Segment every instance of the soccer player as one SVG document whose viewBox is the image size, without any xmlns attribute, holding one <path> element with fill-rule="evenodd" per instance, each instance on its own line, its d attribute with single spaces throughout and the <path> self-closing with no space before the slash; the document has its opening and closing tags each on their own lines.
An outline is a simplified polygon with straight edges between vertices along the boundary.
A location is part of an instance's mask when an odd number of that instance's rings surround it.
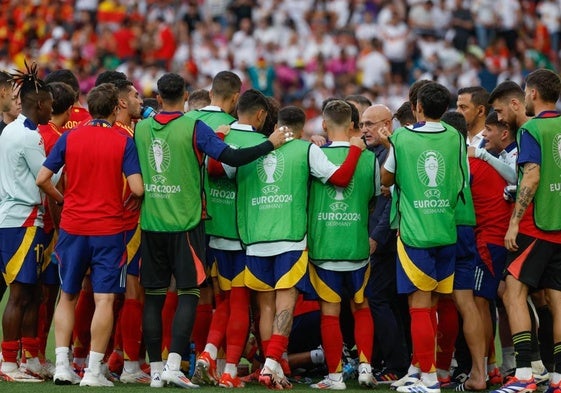
<svg viewBox="0 0 561 393">
<path fill-rule="evenodd" d="M 559 391 L 561 387 L 561 287 L 558 271 L 561 261 L 561 222 L 556 214 L 551 214 L 561 207 L 561 199 L 557 190 L 559 186 L 559 139 L 560 115 L 556 110 L 556 103 L 561 92 L 561 81 L 556 73 L 545 69 L 538 69 L 529 74 L 526 79 L 525 96 L 525 109 L 528 114 L 535 117 L 522 125 L 518 132 L 519 150 L 518 164 L 520 177 L 516 202 L 505 238 L 505 246 L 508 250 L 507 263 L 506 289 L 503 299 L 508 315 L 516 356 L 516 369 L 515 376 L 495 393 L 527 391 L 535 391 L 537 388 L 531 365 L 531 324 L 526 299 L 530 288 L 545 288 L 546 293 L 553 316 L 554 359 L 556 371 L 552 373 L 548 393 Z"/>
<path fill-rule="evenodd" d="M 50 72 L 45 78 L 45 83 L 60 82 L 66 83 L 72 88 L 75 93 L 75 101 L 71 113 L 70 118 L 62 128 L 64 132 L 76 127 L 79 124 L 92 118 L 87 109 L 83 107 L 80 101 L 80 88 L 78 80 L 74 73 L 68 69 L 61 69 Z"/>
<path fill-rule="evenodd" d="M 47 124 L 51 116 L 53 100 L 51 92 L 45 83 L 38 78 L 35 63 L 29 68 L 26 63 L 26 71 L 17 73 L 13 78 L 19 86 L 19 93 L 22 104 L 22 112 L 16 120 L 6 126 L 0 138 L 0 156 L 2 161 L 0 167 L 0 264 L 4 278 L 9 287 L 9 297 L 3 315 L 3 340 L 1 345 L 3 360 L 0 370 L 1 377 L 6 381 L 37 382 L 43 380 L 32 374 L 42 371 L 38 356 L 37 327 L 37 317 L 40 300 L 40 287 L 38 283 L 38 266 L 42 265 L 45 246 L 45 235 L 43 229 L 43 214 L 42 195 L 35 183 L 45 155 L 42 139 L 37 129 L 39 124 Z M 26 357 L 26 369 L 21 371 L 18 368 L 18 356 L 21 345 L 22 357 Z"/>
<path fill-rule="evenodd" d="M 0 71 L 0 110 L 2 113 L 2 119 L 0 122 L 0 136 L 7 124 L 14 120 L 17 116 L 16 113 L 13 119 L 9 116 L 15 102 L 19 102 L 19 98 L 14 93 L 12 77 L 11 75 L 4 71 Z M 0 300 L 1 300 L 7 288 L 7 286 L 3 276 L 0 279 Z M 21 110 L 21 105 L 19 105 L 19 106 Z"/>
<path fill-rule="evenodd" d="M 224 371 L 218 382 L 219 386 L 228 388 L 243 387 L 243 383 L 237 375 L 237 365 L 243 352 L 249 328 L 250 291 L 245 285 L 244 277 L 246 263 L 245 252 L 242 248 L 237 234 L 235 198 L 235 183 L 227 180 L 226 185 L 215 180 L 211 180 L 208 196 L 209 203 L 213 199 L 215 210 L 213 218 L 209 223 L 213 226 L 207 226 L 207 233 L 213 233 L 210 242 L 210 246 L 217 262 L 218 281 L 221 289 L 224 293 L 225 301 L 217 307 L 225 311 L 218 311 L 213 318 L 212 328 L 209 334 L 209 342 L 197 362 L 198 368 L 202 366 L 211 378 L 213 369 L 215 375 L 215 367 L 216 353 L 219 343 L 216 323 L 224 317 L 226 323 L 222 322 L 226 329 L 226 363 Z M 232 124 L 225 141 L 234 146 L 244 145 L 246 139 L 262 128 L 267 117 L 269 105 L 265 96 L 257 90 L 249 89 L 240 96 L 237 106 L 238 122 Z M 231 203 L 227 205 L 229 198 Z"/>
<path fill-rule="evenodd" d="M 205 215 L 202 193 L 201 169 L 204 153 L 233 167 L 243 165 L 272 150 L 291 138 L 291 134 L 279 131 L 272 134 L 269 139 L 258 145 L 247 149 L 233 149 L 219 139 L 211 129 L 201 121 L 196 121 L 184 115 L 183 110 L 187 96 L 184 79 L 178 74 L 166 73 L 158 81 L 158 100 L 163 109 L 156 116 L 139 122 L 135 131 L 135 137 L 143 175 L 146 180 L 146 193 L 141 209 L 142 249 L 141 282 L 145 289 L 145 304 L 143 320 L 143 332 L 151 367 L 152 387 L 162 387 L 164 382 L 182 387 L 197 387 L 180 370 L 181 356 L 189 342 L 199 295 L 199 285 L 205 280 L 205 273 L 201 262 L 204 258 L 204 229 L 201 218 Z M 162 322 L 161 312 L 172 273 L 175 278 L 178 294 L 178 304 L 173 323 L 170 350 L 165 368 L 161 359 Z"/>
<path fill-rule="evenodd" d="M 375 195 L 379 193 L 379 171 L 376 157 L 372 152 L 367 151 L 362 153 L 350 184 L 346 188 L 327 185 L 314 178 L 310 187 L 308 215 L 308 239 L 310 280 L 320 299 L 322 343 L 329 374 L 324 380 L 310 386 L 317 389 L 334 389 L 341 390 L 347 388 L 343 379 L 342 361 L 343 339 L 340 324 L 340 310 L 344 291 L 349 291 L 355 326 L 355 339 L 359 356 L 358 381 L 361 386 L 372 387 L 377 385 L 370 366 L 373 345 L 374 327 L 372 318 L 365 293 L 370 273 L 370 248 L 368 232 L 368 218 L 369 206 Z M 341 100 L 335 100 L 328 103 L 323 112 L 323 127 L 327 134 L 331 144 L 322 149 L 328 158 L 335 163 L 343 162 L 350 147 L 347 134 L 351 124 L 351 105 Z M 341 235 L 343 231 L 355 242 L 341 242 Z"/>
<path fill-rule="evenodd" d="M 508 222 L 513 206 L 504 199 L 502 191 L 507 184 L 506 180 L 485 160 L 469 157 L 472 194 L 477 223 L 475 229 L 475 235 L 477 250 L 477 264 L 475 268 L 475 284 L 474 291 L 475 299 L 483 324 L 486 343 L 490 343 L 488 347 L 494 346 L 494 338 L 492 318 L 495 318 L 489 312 L 489 303 L 498 299 L 498 290 L 506 262 L 506 251 L 503 240 L 508 226 Z M 502 147 L 497 149 L 496 138 L 490 136 L 495 133 L 499 135 L 510 134 L 513 140 L 513 133 L 506 124 L 499 122 L 495 111 L 487 116 L 484 137 L 486 141 L 485 148 L 502 151 Z M 490 379 L 496 374 L 492 370 L 488 370 Z M 489 351 L 486 356 L 493 355 Z"/>
<path fill-rule="evenodd" d="M 89 275 L 86 275 L 82 284 L 82 288 L 76 304 L 76 316 L 73 331 L 73 341 L 72 345 L 73 359 L 73 367 L 80 375 L 83 374 L 90 345 L 91 336 L 90 333 L 90 327 L 95 308 L 95 304 L 91 285 Z M 100 73 L 95 80 L 95 86 L 105 83 L 113 83 L 117 81 L 124 81 L 127 79 L 125 74 L 121 72 L 112 70 L 108 70 Z M 72 124 L 72 128 L 85 124 L 92 118 L 84 115 L 84 110 L 81 105 L 73 107 L 72 113 L 76 116 L 75 122 L 71 119 L 66 125 Z M 66 78 L 69 82 L 73 80 L 73 74 L 69 74 L 66 69 L 62 74 L 57 76 Z M 57 74 L 55 72 L 55 79 Z"/>
<path fill-rule="evenodd" d="M 499 121 L 507 123 L 512 130 L 519 130 L 529 119 L 526 108 L 524 92 L 519 85 L 511 81 L 505 81 L 498 85 L 490 94 L 489 101 L 497 114 Z M 532 359 L 531 363 L 533 376 L 537 383 L 543 383 L 549 380 L 549 374 L 542 361 L 540 355 L 540 351 L 537 333 L 537 323 L 535 315 L 532 311 L 529 315 L 532 322 Z M 501 341 L 505 347 L 503 347 L 503 367 L 507 364 L 514 367 L 515 363 L 514 359 L 515 353 L 513 343 L 505 340 L 506 331 L 501 334 Z M 513 157 L 509 155 L 503 161 L 506 163 L 512 163 Z M 506 197 L 512 200 L 516 199 L 511 195 L 505 194 Z M 541 323 L 541 330 L 545 327 L 545 323 Z M 506 368 L 506 370 L 513 372 L 510 368 Z M 520 175 L 520 170 L 518 170 L 518 178 Z M 502 323 L 503 319 L 499 321 Z"/>
<path fill-rule="evenodd" d="M 0 122 L 0 136 L 4 128 L 18 116 L 21 110 L 21 103 L 18 95 L 14 90 L 12 76 L 4 71 L 0 71 L 0 112 L 2 112 L 2 119 Z"/>
<path fill-rule="evenodd" d="M 208 177 L 205 172 L 205 192 L 207 199 L 206 211 L 209 219 L 205 224 L 206 234 L 210 236 L 209 241 L 210 253 L 216 261 L 220 260 L 227 265 L 223 258 L 229 259 L 232 254 L 237 254 L 242 249 L 235 231 L 235 194 L 233 181 L 224 176 L 218 178 Z M 198 361 L 198 375 L 203 383 L 217 383 L 215 362 L 217 351 L 222 345 L 226 332 L 229 309 L 229 302 L 217 302 L 216 313 L 212 312 L 213 286 L 207 281 L 201 287 L 201 295 L 199 300 L 193 334 L 196 352 L 200 354 Z M 242 82 L 236 74 L 230 71 L 221 71 L 213 79 L 210 94 L 210 104 L 200 109 L 188 112 L 187 116 L 195 120 L 201 120 L 215 131 L 221 126 L 233 124 L 236 120 L 231 114 L 235 112 L 237 101 L 240 94 Z M 240 297 L 241 305 L 244 301 Z M 243 313 L 239 318 L 243 320 Z"/>
<path fill-rule="evenodd" d="M 189 94 L 188 103 L 188 109 L 189 111 L 201 109 L 211 104 L 212 101 L 208 90 L 204 89 L 198 89 L 193 91 Z"/>
<path fill-rule="evenodd" d="M 437 337 L 437 344 L 439 348 L 437 355 L 437 372 L 441 386 L 452 383 L 449 370 L 459 329 L 458 324 L 458 311 L 462 317 L 462 332 L 472 361 L 467 366 L 470 377 L 458 385 L 457 390 L 480 390 L 485 388 L 487 375 L 485 361 L 486 345 L 482 321 L 476 305 L 474 296 L 476 256 L 477 254 L 474 229 L 476 221 L 471 192 L 469 185 L 469 173 L 467 161 L 462 165 L 464 184 L 461 197 L 456 207 L 457 243 L 453 291 L 453 297 L 443 296 L 439 299 L 437 311 L 438 315 Z M 447 112 L 441 117 L 441 121 L 453 127 L 464 137 L 470 132 L 464 115 L 459 112 Z M 466 147 L 465 142 L 462 147 Z"/>
<path fill-rule="evenodd" d="M 113 304 L 116 294 L 125 292 L 126 250 L 123 219 L 123 193 L 124 185 L 123 172 L 134 197 L 141 197 L 144 191 L 137 154 L 132 139 L 120 134 L 113 126 L 118 109 L 118 90 L 111 84 L 103 84 L 91 90 L 88 96 L 88 107 L 93 117 L 91 121 L 60 137 L 38 175 L 37 183 L 45 193 L 56 200 L 59 205 L 64 202 L 61 218 L 59 236 L 54 252 L 56 256 L 61 280 L 61 296 L 55 311 L 56 368 L 54 378 L 55 384 L 73 384 L 80 382 L 80 386 L 113 386 L 112 382 L 106 379 L 101 370 L 101 365 L 113 327 Z M 84 276 L 88 268 L 94 295 L 95 309 L 91 324 L 91 340 L 88 366 L 81 381 L 69 366 L 68 349 L 74 323 L 74 311 Z M 50 177 L 64 165 L 66 175 L 66 187 L 63 195 L 51 184 Z"/>
<path fill-rule="evenodd" d="M 307 271 L 308 258 L 306 249 L 308 182 L 310 174 L 324 182 L 328 181 L 336 186 L 345 187 L 349 184 L 361 152 L 366 147 L 359 137 L 351 137 L 351 147 L 344 163 L 339 167 L 330 162 L 319 147 L 299 139 L 305 122 L 305 115 L 301 109 L 294 107 L 284 107 L 279 112 L 277 131 L 286 127 L 295 133 L 296 140 L 256 161 L 238 168 L 236 182 L 238 187 L 237 202 L 237 221 L 239 233 L 247 253 L 245 280 L 246 286 L 256 291 L 260 310 L 260 332 L 266 359 L 259 378 L 261 383 L 271 388 L 286 388 L 290 386 L 279 363 L 287 347 L 294 306 L 298 291 L 309 291 Z M 254 133 L 242 146 L 251 145 L 263 140 L 264 136 Z"/>
<path fill-rule="evenodd" d="M 205 224 L 206 233 L 210 236 L 209 247 L 216 262 L 218 286 L 222 292 L 223 301 L 218 303 L 210 325 L 201 332 L 193 332 L 194 336 L 209 333 L 205 338 L 206 343 L 197 360 L 197 369 L 201 382 L 217 384 L 219 380 L 216 370 L 216 361 L 218 349 L 222 346 L 225 337 L 229 342 L 230 350 L 227 349 L 228 374 L 221 383 L 226 387 L 236 387 L 243 385 L 237 376 L 237 363 L 244 345 L 249 325 L 249 294 L 243 283 L 243 275 L 237 277 L 245 267 L 245 255 L 237 234 L 235 216 L 235 185 L 233 180 L 229 179 L 221 169 L 221 164 L 209 159 L 207 175 L 211 167 L 218 168 L 218 176 L 205 176 L 205 190 L 207 198 L 207 211 L 209 219 Z M 234 72 L 222 71 L 217 74 L 213 80 L 210 94 L 211 104 L 197 111 L 188 112 L 187 116 L 200 120 L 215 130 L 220 126 L 233 124 L 236 120 L 231 114 L 235 111 L 239 96 L 242 82 Z M 259 129 L 263 124 L 248 118 L 248 106 L 253 112 L 254 106 L 250 99 L 241 105 L 241 124 L 247 124 L 250 130 Z M 227 143 L 236 139 L 234 133 L 227 134 Z M 250 92 L 244 97 L 252 97 Z M 267 103 L 263 107 L 266 114 Z M 234 369 L 230 366 L 235 363 Z"/>
<path fill-rule="evenodd" d="M 51 197 L 47 197 L 45 201 L 44 229 L 46 237 L 46 245 L 40 279 L 42 287 L 42 297 L 39 312 L 38 324 L 39 356 L 41 360 L 45 361 L 45 350 L 60 286 L 57 263 L 51 259 L 53 249 L 58 237 L 61 207 L 56 205 Z M 45 125 L 39 125 L 39 132 L 43 140 L 46 156 L 50 153 L 56 142 L 62 134 L 62 126 L 68 121 L 75 98 L 75 93 L 68 84 L 61 82 L 54 82 L 47 84 L 53 96 L 53 110 L 50 121 Z M 49 370 L 48 375 L 51 379 L 53 370 Z"/>
<path fill-rule="evenodd" d="M 435 365 L 436 314 L 434 307 L 440 294 L 452 293 L 457 236 L 455 214 L 456 204 L 464 184 L 464 176 L 461 165 L 468 160 L 463 153 L 463 137 L 454 129 L 441 124 L 439 120 L 449 106 L 450 92 L 443 86 L 433 81 L 425 84 L 418 90 L 416 112 L 418 124 L 396 130 L 388 141 L 388 129 L 379 130 L 381 141 L 386 145 L 391 141 L 390 152 L 382 170 L 382 183 L 386 186 L 396 185 L 395 195 L 400 212 L 392 209 L 393 217 L 399 212 L 399 223 L 397 281 L 398 293 L 408 293 L 411 318 L 411 332 L 413 344 L 413 362 L 408 373 L 418 378 L 415 382 L 397 387 L 400 392 L 413 392 L 436 393 L 440 392 Z"/>
<path fill-rule="evenodd" d="M 123 370 L 119 380 L 124 383 L 150 383 L 150 376 L 141 370 L 139 363 L 142 334 L 143 291 L 139 280 L 140 258 L 140 236 L 139 217 L 140 213 L 138 209 L 125 209 L 123 217 L 127 251 L 127 275 L 124 302 L 119 314 L 116 327 L 120 332 L 115 336 L 120 337 L 124 360 Z M 132 139 L 134 135 L 133 122 L 141 118 L 141 107 L 143 102 L 138 91 L 129 80 L 116 79 L 112 83 L 117 87 L 119 108 L 113 126 L 122 134 Z M 131 196 L 131 190 L 127 183 L 123 200 L 127 201 Z"/>
</svg>

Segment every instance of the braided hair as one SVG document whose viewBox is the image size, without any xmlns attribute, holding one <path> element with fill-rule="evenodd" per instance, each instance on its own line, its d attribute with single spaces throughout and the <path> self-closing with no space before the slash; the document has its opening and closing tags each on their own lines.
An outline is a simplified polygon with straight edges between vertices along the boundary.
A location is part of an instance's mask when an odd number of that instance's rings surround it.
<svg viewBox="0 0 561 393">
<path fill-rule="evenodd" d="M 38 77 L 38 67 L 36 62 L 32 63 L 30 67 L 25 60 L 25 71 L 16 70 L 12 75 L 14 84 L 19 88 L 19 96 L 23 104 L 26 99 L 31 99 L 35 100 L 39 99 L 40 92 L 50 92 L 49 88 L 45 82 Z"/>
</svg>

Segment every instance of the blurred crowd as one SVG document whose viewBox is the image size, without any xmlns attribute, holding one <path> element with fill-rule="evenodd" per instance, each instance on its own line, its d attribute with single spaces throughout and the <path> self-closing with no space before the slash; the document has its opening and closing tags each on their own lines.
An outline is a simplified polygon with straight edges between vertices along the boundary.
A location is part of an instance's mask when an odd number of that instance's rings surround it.
<svg viewBox="0 0 561 393">
<path fill-rule="evenodd" d="M 443 84 L 454 94 L 460 87 L 481 85 L 489 91 L 506 78 L 521 83 L 528 73 L 539 67 L 558 69 L 561 31 L 561 0 L 181 0 L 6 0 L 0 9 L 0 69 L 22 68 L 25 59 L 38 61 L 43 72 L 68 67 L 79 77 L 84 93 L 91 88 L 97 74 L 106 69 L 116 69 L 126 73 L 145 97 L 153 96 L 157 79 L 166 71 L 181 73 L 192 88 L 208 88 L 214 75 L 221 70 L 232 70 L 241 76 L 246 86 L 255 88 L 285 104 L 291 103 L 305 107 L 309 119 L 318 115 L 321 103 L 326 97 L 362 94 L 395 110 L 407 97 L 408 86 L 417 79 L 431 79 Z"/>
</svg>

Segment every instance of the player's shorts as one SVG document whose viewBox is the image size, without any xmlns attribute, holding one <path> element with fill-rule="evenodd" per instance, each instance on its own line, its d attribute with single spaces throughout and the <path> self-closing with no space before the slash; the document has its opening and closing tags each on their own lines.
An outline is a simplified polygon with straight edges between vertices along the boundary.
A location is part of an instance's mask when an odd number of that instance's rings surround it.
<svg viewBox="0 0 561 393">
<path fill-rule="evenodd" d="M 141 232 L 139 224 L 136 228 L 131 230 L 125 231 L 125 237 L 127 256 L 127 274 L 132 275 L 138 277 L 140 268 L 140 256 Z"/>
<path fill-rule="evenodd" d="M 507 273 L 531 288 L 547 288 L 557 290 L 561 290 L 561 244 L 559 244 L 536 238 L 523 234 L 518 234 L 516 241 L 519 248 L 516 252 L 509 252 L 507 255 Z"/>
<path fill-rule="evenodd" d="M 327 270 L 313 264 L 309 264 L 309 274 L 311 283 L 320 300 L 331 303 L 340 303 L 344 294 L 349 294 L 349 296 L 354 302 L 359 304 L 364 302 L 367 285 L 369 281 L 371 266 L 369 262 L 365 266 L 353 271 L 337 271 Z"/>
<path fill-rule="evenodd" d="M 41 268 L 40 279 L 41 283 L 47 285 L 60 285 L 60 281 L 58 269 L 58 265 L 56 263 L 52 258 L 52 254 L 56 243 L 58 239 L 58 231 L 52 229 L 51 233 L 45 234 L 46 239 L 45 244 L 46 244 L 45 249 L 43 263 Z"/>
<path fill-rule="evenodd" d="M 506 262 L 507 252 L 506 247 L 488 243 L 486 244 L 477 244 L 478 253 L 477 258 L 477 265 L 475 269 L 475 278 L 474 295 L 490 300 L 497 299 L 497 293 L 500 282 L 503 278 L 504 270 Z"/>
<path fill-rule="evenodd" d="M 59 237 L 53 253 L 53 257 L 59 266 L 59 273 L 61 281 L 61 289 L 68 294 L 78 294 L 82 287 L 82 281 L 88 269 L 92 288 L 94 293 L 121 293 L 125 292 L 126 276 L 126 250 L 124 233 L 112 235 L 87 236 L 83 235 L 72 235 L 60 228 Z"/>
<path fill-rule="evenodd" d="M 396 264 L 397 276 L 397 287 L 398 293 L 408 294 L 418 290 L 430 292 L 432 291 L 444 294 L 452 293 L 453 288 L 456 248 L 456 244 L 429 248 L 415 248 L 404 245 L 399 236 L 397 240 L 398 263 Z"/>
<path fill-rule="evenodd" d="M 457 226 L 456 260 L 454 274 L 454 290 L 473 290 L 474 286 L 474 275 L 476 263 L 476 257 L 477 253 L 475 236 L 473 228 L 469 226 Z"/>
<path fill-rule="evenodd" d="M 43 260 L 45 245 L 45 235 L 42 227 L 18 227 L 16 228 L 0 228 L 0 265 L 6 284 L 10 284 L 14 282 L 25 284 L 37 284 Z"/>
<path fill-rule="evenodd" d="M 281 254 L 269 257 L 246 256 L 246 269 L 244 273 L 245 286 L 256 291 L 269 291 L 277 289 L 285 289 L 295 287 L 302 292 L 309 293 L 311 289 L 307 272 L 308 260 L 308 251 L 290 251 Z"/>
<path fill-rule="evenodd" d="M 175 278 L 177 290 L 195 288 L 205 282 L 206 276 L 203 260 L 205 260 L 205 241 L 204 226 L 200 224 L 190 231 L 176 232 L 156 232 L 142 231 L 141 254 L 142 261 L 140 271 L 141 284 L 144 288 L 155 289 L 168 288 L 172 273 Z"/>
<path fill-rule="evenodd" d="M 244 276 L 246 261 L 246 256 L 245 251 L 241 250 L 235 250 L 237 251 L 212 249 L 212 252 L 216 259 L 216 267 L 218 282 L 221 290 L 231 290 L 232 287 L 245 287 Z"/>
</svg>

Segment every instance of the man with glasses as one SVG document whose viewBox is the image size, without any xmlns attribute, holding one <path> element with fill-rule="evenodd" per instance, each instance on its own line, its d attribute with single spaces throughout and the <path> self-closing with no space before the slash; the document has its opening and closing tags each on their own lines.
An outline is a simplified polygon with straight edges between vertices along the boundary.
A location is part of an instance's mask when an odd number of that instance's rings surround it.
<svg viewBox="0 0 561 393">
<path fill-rule="evenodd" d="M 390 228 L 390 221 L 391 195 L 387 187 L 381 187 L 386 190 L 379 196 L 374 210 L 369 216 L 369 236 L 371 259 L 371 294 L 369 300 L 370 307 L 375 323 L 375 348 L 379 348 L 378 358 L 383 360 L 385 367 L 377 372 L 375 376 L 379 383 L 390 383 L 397 380 L 405 375 L 409 362 L 408 351 L 406 347 L 405 330 L 402 324 L 402 318 L 398 315 L 399 303 L 395 295 L 396 291 L 396 231 Z M 381 164 L 385 161 L 388 151 L 380 142 L 378 131 L 384 128 L 392 131 L 392 114 L 388 106 L 377 104 L 369 107 L 364 111 L 359 125 L 368 149 L 374 153 Z"/>
</svg>

